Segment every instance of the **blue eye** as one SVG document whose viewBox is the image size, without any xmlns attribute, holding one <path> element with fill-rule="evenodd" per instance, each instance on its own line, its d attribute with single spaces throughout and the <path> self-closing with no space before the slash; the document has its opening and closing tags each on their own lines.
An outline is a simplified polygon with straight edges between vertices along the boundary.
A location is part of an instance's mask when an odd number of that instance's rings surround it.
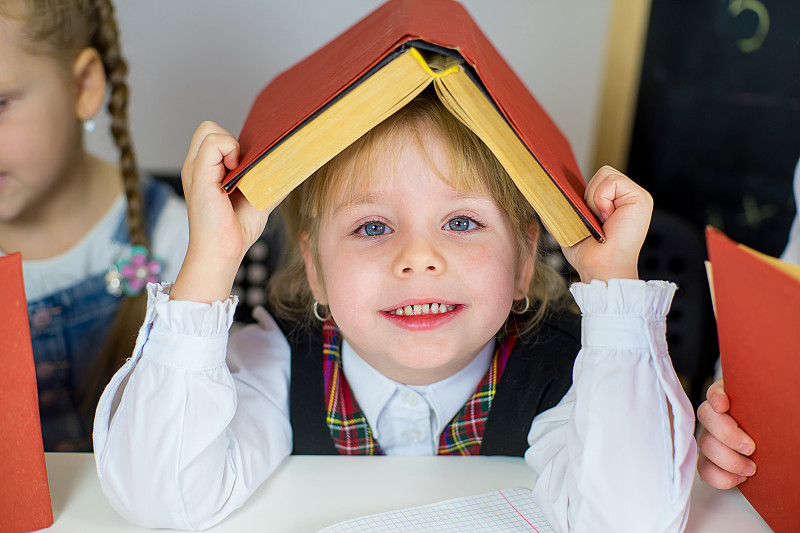
<svg viewBox="0 0 800 533">
<path fill-rule="evenodd" d="M 385 224 L 381 222 L 368 222 L 359 228 L 357 233 L 372 237 L 381 236 L 392 232 L 392 230 Z"/>
<path fill-rule="evenodd" d="M 467 231 L 474 228 L 476 224 L 470 218 L 466 217 L 456 217 L 448 221 L 446 225 L 447 228 L 454 231 Z"/>
</svg>

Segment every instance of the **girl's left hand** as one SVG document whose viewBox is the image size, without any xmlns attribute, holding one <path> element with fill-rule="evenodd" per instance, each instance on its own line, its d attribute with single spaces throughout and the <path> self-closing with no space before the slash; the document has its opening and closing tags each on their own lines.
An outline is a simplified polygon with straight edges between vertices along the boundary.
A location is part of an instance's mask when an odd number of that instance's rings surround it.
<svg viewBox="0 0 800 533">
<path fill-rule="evenodd" d="M 697 439 L 700 454 L 698 460 L 697 469 L 700 476 L 706 483 L 718 489 L 729 489 L 741 483 L 756 472 L 756 463 L 748 457 L 755 451 L 755 441 L 742 430 L 728 412 L 730 405 L 730 400 L 724 390 L 723 380 L 720 379 L 711 385 L 707 392 L 707 400 L 700 405 L 697 411 L 697 416 L 702 428 Z"/>
<path fill-rule="evenodd" d="M 578 272 L 582 282 L 587 283 L 594 279 L 605 281 L 614 278 L 638 279 L 638 261 L 639 253 L 647 233 L 653 209 L 653 201 L 648 192 L 617 170 L 608 166 L 603 166 L 592 178 L 587 185 L 585 196 L 587 204 L 600 220 L 607 240 L 602 243 L 590 237 L 570 247 L 562 247 L 562 251 L 569 262 Z"/>
</svg>

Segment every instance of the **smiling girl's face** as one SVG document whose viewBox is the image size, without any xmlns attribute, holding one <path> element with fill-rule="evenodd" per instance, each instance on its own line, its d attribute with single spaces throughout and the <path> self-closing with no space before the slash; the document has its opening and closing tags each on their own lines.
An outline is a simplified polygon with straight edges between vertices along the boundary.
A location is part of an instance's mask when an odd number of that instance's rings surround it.
<svg viewBox="0 0 800 533">
<path fill-rule="evenodd" d="M 367 180 L 354 197 L 332 201 L 321 218 L 316 245 L 317 261 L 307 238 L 302 243 L 309 282 L 317 300 L 328 307 L 343 336 L 364 360 L 388 377 L 407 384 L 427 384 L 449 377 L 469 363 L 505 324 L 513 300 L 525 298 L 532 273 L 534 254 L 518 254 L 518 245 L 508 216 L 488 192 L 454 190 L 447 144 L 440 134 L 433 131 L 423 133 L 418 142 L 398 131 L 387 142 L 395 148 L 381 153 L 373 149 L 367 170 L 350 165 L 351 179 Z"/>
</svg>

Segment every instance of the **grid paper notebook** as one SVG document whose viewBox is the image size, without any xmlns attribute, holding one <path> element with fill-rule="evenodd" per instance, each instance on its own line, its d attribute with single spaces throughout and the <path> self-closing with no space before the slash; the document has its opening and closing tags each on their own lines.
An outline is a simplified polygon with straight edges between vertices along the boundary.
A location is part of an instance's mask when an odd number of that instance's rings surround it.
<svg viewBox="0 0 800 533">
<path fill-rule="evenodd" d="M 524 488 L 509 488 L 472 496 L 461 497 L 430 504 L 356 518 L 338 523 L 324 529 L 317 533 L 401 532 L 485 532 L 489 531 L 499 533 L 505 532 L 550 533 L 555 532 L 545 519 L 541 510 L 533 500 L 530 489 Z"/>
</svg>

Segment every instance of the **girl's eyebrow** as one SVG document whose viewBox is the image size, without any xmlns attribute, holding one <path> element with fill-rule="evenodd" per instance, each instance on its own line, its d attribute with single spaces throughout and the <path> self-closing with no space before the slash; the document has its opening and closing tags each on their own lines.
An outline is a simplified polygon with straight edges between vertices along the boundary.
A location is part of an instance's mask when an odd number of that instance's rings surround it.
<svg viewBox="0 0 800 533">
<path fill-rule="evenodd" d="M 375 204 L 377 201 L 378 195 L 372 194 L 364 194 L 348 199 L 344 199 L 335 205 L 334 209 L 332 210 L 332 214 L 335 216 L 344 212 L 349 211 L 363 205 Z"/>
<path fill-rule="evenodd" d="M 343 200 L 336 205 L 332 211 L 333 217 L 345 212 L 350 211 L 359 207 L 378 203 L 380 195 L 367 193 L 352 198 Z M 488 202 L 493 202 L 491 197 L 486 194 L 475 192 L 462 192 L 458 191 L 453 194 L 451 200 L 455 201 L 470 200 Z"/>
</svg>

